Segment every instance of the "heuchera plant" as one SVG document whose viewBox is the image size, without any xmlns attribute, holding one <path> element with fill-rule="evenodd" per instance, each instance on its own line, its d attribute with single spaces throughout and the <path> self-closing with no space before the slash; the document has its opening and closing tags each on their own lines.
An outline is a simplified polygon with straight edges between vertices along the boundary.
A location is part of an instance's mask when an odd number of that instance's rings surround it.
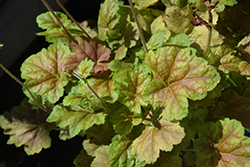
<svg viewBox="0 0 250 167">
<path fill-rule="evenodd" d="M 45 31 L 36 34 L 44 37 L 52 44 L 46 49 L 42 49 L 39 53 L 32 55 L 23 62 L 21 69 L 21 76 L 25 81 L 23 90 L 27 96 L 18 107 L 14 107 L 10 112 L 6 112 L 0 116 L 0 125 L 6 135 L 11 135 L 7 144 L 14 144 L 18 147 L 23 146 L 29 156 L 51 147 L 50 131 L 60 130 L 60 140 L 68 140 L 78 135 L 82 136 L 83 142 L 83 148 L 74 161 L 75 166 L 80 167 L 90 166 L 95 167 L 109 166 L 114 167 L 143 167 L 156 166 L 178 167 L 185 166 L 210 167 L 214 166 L 223 167 L 227 166 L 243 167 L 250 166 L 250 139 L 243 134 L 250 129 L 250 20 L 250 7 L 249 3 L 233 0 L 190 0 L 186 1 L 176 0 L 134 0 L 127 5 L 119 0 L 105 0 L 101 5 L 97 27 L 90 27 L 87 21 L 77 24 L 64 8 L 67 15 L 60 12 L 53 12 L 45 0 L 43 1 L 51 12 L 40 14 L 37 18 L 38 26 Z"/>
</svg>

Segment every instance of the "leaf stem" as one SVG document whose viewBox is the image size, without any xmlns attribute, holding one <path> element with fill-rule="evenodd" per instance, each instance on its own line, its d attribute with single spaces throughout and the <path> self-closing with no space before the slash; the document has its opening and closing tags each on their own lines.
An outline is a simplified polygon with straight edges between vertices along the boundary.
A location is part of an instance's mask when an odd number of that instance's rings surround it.
<svg viewBox="0 0 250 167">
<path fill-rule="evenodd" d="M 6 68 L 0 63 L 0 67 L 12 78 L 18 83 L 26 89 L 31 96 L 31 97 L 34 101 L 40 108 L 46 112 L 47 112 L 46 108 L 39 103 L 33 95 L 27 86 L 24 84 L 16 77 Z"/>
<path fill-rule="evenodd" d="M 79 24 L 72 16 L 67 10 L 60 2 L 61 1 L 57 0 L 56 1 L 58 4 L 62 9 L 70 18 L 81 30 L 84 34 L 85 32 L 85 34 L 88 38 L 92 39 L 92 38 Z"/>
<path fill-rule="evenodd" d="M 146 53 L 148 53 L 148 51 L 145 40 L 142 30 L 139 24 L 139 22 L 137 18 L 136 13 L 131 0 L 128 0 L 129 2 L 130 7 L 135 21 L 138 29 L 141 41 L 142 44 Z"/>
<path fill-rule="evenodd" d="M 81 76 L 81 75 L 74 71 L 73 70 L 73 75 L 80 80 L 82 80 L 85 84 L 86 86 L 94 96 L 98 99 L 100 99 L 98 100 L 102 103 L 101 104 L 106 110 L 109 115 L 111 115 L 111 111 L 108 107 L 96 92 L 88 83 L 86 79 Z"/>
<path fill-rule="evenodd" d="M 55 13 L 49 4 L 48 4 L 46 0 L 42 0 L 42 1 L 46 7 L 51 13 L 57 21 L 58 23 L 64 31 L 69 38 L 76 42 L 73 38 L 69 32 L 64 26 L 60 20 L 56 15 Z"/>
</svg>

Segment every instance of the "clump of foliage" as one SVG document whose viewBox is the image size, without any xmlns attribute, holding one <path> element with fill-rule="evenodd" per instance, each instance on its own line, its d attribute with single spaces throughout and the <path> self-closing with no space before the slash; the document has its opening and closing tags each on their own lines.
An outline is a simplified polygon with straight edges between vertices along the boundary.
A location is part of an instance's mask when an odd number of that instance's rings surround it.
<svg viewBox="0 0 250 167">
<path fill-rule="evenodd" d="M 171 166 L 175 167 L 188 166 L 224 166 L 250 166 L 250 139 L 244 136 L 244 132 L 250 129 L 250 36 L 250 3 L 233 0 L 204 0 L 173 1 L 165 0 L 133 0 L 134 5 L 124 5 L 123 1 L 117 0 L 105 0 L 100 9 L 97 27 L 90 27 L 87 21 L 77 24 L 73 22 L 63 13 L 50 11 L 39 15 L 37 19 L 38 26 L 44 30 L 36 35 L 44 36 L 51 45 L 26 59 L 21 68 L 21 76 L 25 81 L 24 93 L 28 96 L 18 106 L 0 116 L 0 125 L 10 137 L 8 144 L 14 144 L 18 147 L 23 146 L 28 155 L 38 153 L 43 149 L 49 148 L 51 144 L 50 131 L 55 130 L 60 130 L 59 139 L 68 140 L 78 135 L 83 137 L 83 148 L 73 163 L 78 167 L 88 166 L 97 167 L 109 166 L 116 167 Z"/>
</svg>

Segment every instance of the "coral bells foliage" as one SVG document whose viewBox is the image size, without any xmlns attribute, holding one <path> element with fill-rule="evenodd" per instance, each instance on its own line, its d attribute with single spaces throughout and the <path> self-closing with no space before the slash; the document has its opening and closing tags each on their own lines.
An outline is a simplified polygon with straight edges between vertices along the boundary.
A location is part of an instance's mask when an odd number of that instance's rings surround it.
<svg viewBox="0 0 250 167">
<path fill-rule="evenodd" d="M 56 129 L 61 131 L 59 136 L 60 140 L 69 140 L 78 135 L 83 136 L 82 150 L 74 161 L 75 166 L 80 167 L 86 166 L 99 167 L 107 166 L 114 167 L 159 167 L 163 166 L 174 167 L 188 166 L 207 167 L 217 166 L 222 167 L 228 166 L 243 167 L 250 166 L 250 139 L 243 134 L 250 129 L 250 38 L 249 34 L 250 6 L 239 1 L 233 0 L 206 1 L 202 0 L 175 1 L 163 0 L 133 0 L 133 4 L 125 5 L 121 0 L 105 0 L 101 5 L 96 28 L 90 27 L 87 20 L 79 24 L 81 29 L 64 14 L 60 12 L 54 12 L 55 16 L 50 12 L 40 14 L 37 18 L 38 25 L 43 31 L 36 34 L 45 37 L 51 45 L 26 59 L 21 68 L 21 77 L 25 80 L 25 84 L 32 93 L 37 101 L 45 108 L 46 112 L 38 107 L 29 93 L 24 89 L 27 98 L 22 101 L 20 106 L 16 107 L 0 116 L 0 126 L 4 129 L 4 133 L 11 136 L 7 144 L 14 144 L 18 147 L 23 146 L 28 155 L 32 155 L 50 147 L 51 143 L 49 132 Z"/>
</svg>

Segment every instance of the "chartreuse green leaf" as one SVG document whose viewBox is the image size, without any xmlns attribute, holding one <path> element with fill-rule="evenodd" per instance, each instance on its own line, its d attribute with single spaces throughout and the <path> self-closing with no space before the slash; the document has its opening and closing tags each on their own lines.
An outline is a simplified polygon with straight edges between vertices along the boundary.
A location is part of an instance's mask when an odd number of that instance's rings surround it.
<svg viewBox="0 0 250 167">
<path fill-rule="evenodd" d="M 161 30 L 157 31 L 156 31 L 151 37 L 147 43 L 147 48 L 150 50 L 156 49 L 162 46 L 162 45 L 166 40 L 165 36 L 166 32 L 167 31 Z"/>
<path fill-rule="evenodd" d="M 142 95 L 143 91 L 145 90 L 147 85 L 151 79 L 150 75 L 148 75 L 148 73 L 144 67 L 140 65 L 141 66 L 135 66 L 128 72 L 123 75 L 119 77 L 124 79 L 123 80 L 123 82 L 118 82 L 122 80 L 122 79 L 116 80 L 115 85 L 115 89 L 119 96 L 120 101 L 125 105 L 133 112 L 139 115 L 141 115 L 141 105 L 147 105 L 147 103 L 143 100 Z"/>
<path fill-rule="evenodd" d="M 159 0 L 132 0 L 133 3 L 135 3 L 135 7 L 139 10 L 144 9 L 157 3 Z"/>
<path fill-rule="evenodd" d="M 32 106 L 28 103 L 28 99 L 26 97 L 21 103 L 21 105 L 12 109 L 11 112 L 6 112 L 2 114 L 4 115 L 0 115 L 0 125 L 3 130 L 4 128 L 4 134 L 6 135 L 10 135 L 10 137 L 8 141 L 7 140 L 7 144 L 15 144 L 16 147 L 19 147 L 23 145 L 24 147 L 25 152 L 29 155 L 34 155 L 32 154 L 39 153 L 43 148 L 45 149 L 49 148 L 51 145 L 51 139 L 49 135 L 49 131 L 53 126 L 53 124 L 46 123 L 46 119 L 48 115 L 49 114 L 40 109 L 34 110 L 31 109 Z"/>
<path fill-rule="evenodd" d="M 248 129 L 250 129 L 250 101 L 248 98 L 240 96 L 237 92 L 232 90 L 227 90 L 229 91 L 224 92 L 219 99 L 218 103 L 217 104 L 216 109 L 214 113 L 214 116 L 220 118 L 226 118 L 235 119 L 241 122 L 244 127 Z"/>
<path fill-rule="evenodd" d="M 79 105 L 83 107 L 90 107 L 94 108 L 95 107 L 99 104 L 100 101 L 89 92 L 89 94 L 85 93 L 85 89 L 87 89 L 84 82 L 80 81 L 79 81 L 77 85 L 77 86 L 72 87 L 70 92 L 63 100 L 63 104 L 64 106 Z"/>
<path fill-rule="evenodd" d="M 196 164 L 198 167 L 202 167 L 217 166 L 219 161 L 221 157 L 218 151 L 214 148 L 214 144 L 218 143 L 221 138 L 222 138 L 223 132 L 222 133 L 223 128 L 221 122 L 219 121 L 215 122 L 217 123 L 210 122 L 204 123 L 202 128 L 201 126 L 198 133 L 199 138 L 195 140 L 194 145 L 194 149 L 197 150 L 197 155 L 196 153 L 197 158 L 196 160 Z"/>
<path fill-rule="evenodd" d="M 212 6 L 214 4 L 218 1 L 220 2 L 216 5 L 215 12 L 219 12 L 217 13 L 223 12 L 226 6 L 232 6 L 238 3 L 237 2 L 236 0 L 212 0 L 211 2 Z"/>
<path fill-rule="evenodd" d="M 167 28 L 164 22 L 163 17 L 161 14 L 160 16 L 159 16 L 153 20 L 152 24 L 150 25 L 151 33 L 154 35 L 157 31 L 164 30 L 165 32 L 164 36 L 166 40 L 168 40 L 171 34 L 170 30 Z"/>
<path fill-rule="evenodd" d="M 210 47 L 208 52 L 203 53 L 203 57 L 207 60 L 210 65 L 212 65 L 227 74 L 233 71 L 238 72 L 238 67 L 241 61 L 238 57 L 235 56 L 236 52 L 236 50 L 235 50 L 228 45 L 219 45 L 221 46 Z"/>
<path fill-rule="evenodd" d="M 110 162 L 110 166 L 115 167 L 119 167 L 123 166 L 132 167 L 134 163 L 134 158 L 130 155 L 131 151 L 131 145 L 133 141 L 134 140 L 132 140 L 125 136 L 116 135 L 112 140 L 112 142 L 110 146 L 110 159 L 109 157 Z"/>
<path fill-rule="evenodd" d="M 95 157 L 95 152 L 98 148 L 102 146 L 103 145 L 99 145 L 92 143 L 90 143 L 90 139 L 86 139 L 88 140 L 84 140 L 82 144 L 84 149 L 85 151 L 86 149 L 86 153 L 91 156 L 94 157 Z"/>
<path fill-rule="evenodd" d="M 249 75 L 250 77 L 250 66 L 248 62 L 246 61 L 241 61 L 239 64 L 239 68 L 241 75 L 245 75 L 248 80 L 250 79 Z"/>
<path fill-rule="evenodd" d="M 173 145 L 179 144 L 181 142 L 185 135 L 184 128 L 183 128 L 177 123 L 173 123 L 168 121 L 164 119 L 160 119 L 159 122 L 161 126 L 161 128 L 159 129 L 154 127 L 148 126 L 147 125 L 140 136 L 136 138 L 132 144 L 132 151 L 131 149 L 132 154 L 136 155 L 136 156 L 140 162 L 144 161 L 149 164 L 152 163 L 156 162 L 156 161 L 160 154 L 160 150 L 165 151 L 170 151 L 173 149 Z"/>
<path fill-rule="evenodd" d="M 67 78 L 63 73 L 63 69 L 60 68 L 60 64 L 63 57 L 69 54 L 70 52 L 69 48 L 65 45 L 61 43 L 57 43 L 59 44 L 53 44 L 48 47 L 48 49 L 43 49 L 38 53 L 34 55 L 32 55 L 23 62 L 21 69 L 21 77 L 26 80 L 25 85 L 33 92 L 37 93 L 37 94 L 42 96 L 46 96 L 49 102 L 53 103 L 57 102 L 62 95 L 63 95 L 64 89 L 63 87 L 68 83 L 68 79 Z"/>
<path fill-rule="evenodd" d="M 43 29 L 59 29 L 61 28 L 60 25 L 56 19 L 51 13 L 52 12 L 45 12 L 47 13 L 43 13 L 37 16 L 36 21 L 37 22 L 39 27 Z M 60 20 L 64 26 L 67 26 L 71 24 L 71 20 L 68 19 L 67 15 L 66 15 L 61 12 L 54 12 L 58 18 L 59 20 L 60 18 Z"/>
<path fill-rule="evenodd" d="M 174 47 L 165 47 L 157 49 L 155 53 L 150 50 L 146 56 L 145 62 L 151 70 L 155 78 L 147 86 L 143 94 L 146 101 L 149 101 L 153 106 L 155 108 L 160 105 L 166 108 L 162 112 L 163 117 L 168 120 L 174 120 L 172 119 L 180 120 L 186 116 L 188 112 L 188 103 L 187 98 L 194 100 L 202 99 L 206 97 L 208 91 L 212 90 L 218 84 L 220 80 L 220 76 L 217 72 L 212 66 L 208 65 L 206 60 L 202 58 L 190 54 L 189 48 L 181 48 L 173 46 Z"/>
<path fill-rule="evenodd" d="M 91 167 L 110 167 L 109 162 L 109 158 L 110 146 L 103 146 L 105 145 L 102 146 L 96 150 L 95 156 L 96 156 L 93 161 L 91 165 Z"/>
<path fill-rule="evenodd" d="M 243 167 L 250 166 L 250 140 L 248 137 L 244 136 L 244 128 L 240 122 L 233 119 L 231 120 L 227 118 L 223 120 L 220 120 L 221 123 L 223 128 L 222 133 L 223 133 L 222 137 L 219 141 L 219 142 L 214 144 L 214 148 L 218 150 L 220 154 L 221 157 L 218 163 L 218 167 L 229 166 L 236 166 Z"/>
<path fill-rule="evenodd" d="M 93 67 L 95 63 L 93 61 L 89 60 L 86 58 L 85 60 L 81 61 L 81 62 L 78 68 L 78 73 L 84 78 L 88 78 L 86 77 L 90 76 L 90 73 L 93 68 Z"/>
<path fill-rule="evenodd" d="M 95 124 L 103 124 L 105 121 L 106 114 L 102 112 L 94 111 L 91 108 L 85 109 L 78 106 L 65 107 L 61 105 L 56 105 L 58 106 L 55 106 L 52 112 L 47 119 L 48 122 L 56 122 L 59 127 L 62 128 L 69 127 L 69 133 L 70 137 L 74 137 L 75 136 L 82 130 L 86 130 L 93 126 Z"/>
<path fill-rule="evenodd" d="M 186 15 L 182 9 L 176 6 L 172 6 L 165 9 L 165 15 L 163 15 L 163 20 L 165 24 L 170 31 L 174 33 L 174 35 L 183 33 L 188 34 L 192 31 L 193 27 L 193 26 L 190 22 L 191 17 L 192 19 L 192 15 Z"/>
<path fill-rule="evenodd" d="M 115 34 L 119 36 L 119 31 L 117 30 L 117 26 L 119 26 L 119 18 L 122 17 L 118 14 L 119 8 L 119 4 L 121 4 L 122 3 L 118 0 L 106 0 L 101 6 L 99 13 L 98 22 L 97 21 L 98 28 L 98 32 L 100 39 L 104 40 L 107 39 L 108 36 Z"/>
</svg>

